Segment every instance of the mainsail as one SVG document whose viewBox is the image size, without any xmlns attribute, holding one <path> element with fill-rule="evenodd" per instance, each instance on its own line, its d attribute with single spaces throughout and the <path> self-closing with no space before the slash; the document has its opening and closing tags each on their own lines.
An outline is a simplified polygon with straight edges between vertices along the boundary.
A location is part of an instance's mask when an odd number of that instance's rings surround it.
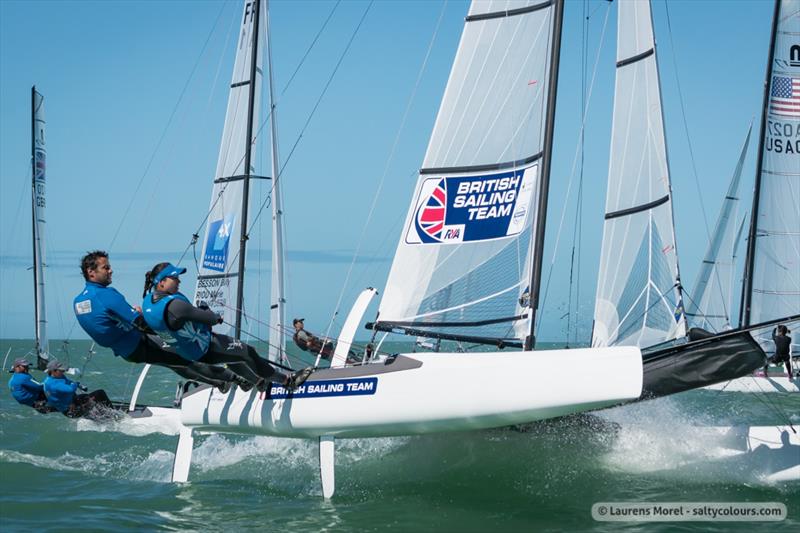
<svg viewBox="0 0 800 533">
<path fill-rule="evenodd" d="M 46 157 L 45 128 L 44 97 L 33 86 L 31 90 L 32 98 L 32 218 L 34 293 L 37 365 L 40 370 L 44 370 L 49 357 L 49 349 L 47 331 L 47 322 L 45 306 L 45 280 L 44 275 L 45 253 L 45 221 Z"/>
<path fill-rule="evenodd" d="M 618 32 L 615 95 L 605 220 L 594 319 L 592 346 L 631 345 L 645 347 L 685 335 L 685 319 L 682 307 L 679 271 L 672 213 L 671 190 L 662 112 L 659 79 L 649 2 L 623 2 L 618 2 Z"/>
<path fill-rule="evenodd" d="M 555 74 L 563 4 L 557 1 L 505 1 L 473 2 L 470 10 L 409 209 L 380 306 L 377 329 L 442 338 L 507 341 L 518 346 L 530 333 L 532 269 L 536 252 L 534 242 L 546 181 L 545 167 L 549 159 Z"/>
<path fill-rule="evenodd" d="M 687 309 L 687 317 L 692 326 L 716 332 L 732 329 L 731 313 L 735 252 L 740 234 L 737 230 L 736 213 L 739 201 L 738 194 L 740 180 L 752 129 L 752 124 L 741 151 L 740 156 L 725 197 L 693 291 Z"/>
<path fill-rule="evenodd" d="M 229 94 L 228 105 L 209 211 L 208 220 L 200 260 L 195 302 L 204 302 L 214 311 L 223 315 L 225 324 L 215 327 L 216 332 L 240 336 L 243 303 L 243 280 L 247 226 L 249 180 L 259 177 L 254 174 L 253 126 L 258 124 L 258 113 L 262 79 L 261 54 L 258 45 L 258 27 L 261 4 L 258 0 L 252 2 L 245 2 Z"/>
<path fill-rule="evenodd" d="M 767 72 L 754 197 L 748 244 L 746 274 L 743 289 L 743 303 L 742 324 L 747 326 L 800 313 L 800 0 L 783 0 L 776 3 L 771 46 Z"/>
</svg>

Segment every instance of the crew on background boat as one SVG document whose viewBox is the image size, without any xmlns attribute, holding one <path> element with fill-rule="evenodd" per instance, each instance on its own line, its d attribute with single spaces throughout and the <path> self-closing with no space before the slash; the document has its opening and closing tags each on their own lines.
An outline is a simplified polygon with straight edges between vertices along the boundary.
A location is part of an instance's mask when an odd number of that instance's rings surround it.
<svg viewBox="0 0 800 533">
<path fill-rule="evenodd" d="M 59 411 L 68 417 L 75 418 L 85 416 L 97 406 L 102 406 L 110 408 L 112 404 L 105 391 L 99 389 L 87 394 L 76 394 L 76 390 L 87 391 L 87 389 L 76 382 L 71 381 L 64 375 L 65 367 L 61 362 L 54 360 L 47 364 L 48 377 L 44 381 L 43 388 L 47 401 L 47 405 Z"/>
<path fill-rule="evenodd" d="M 229 336 L 214 333 L 211 329 L 213 325 L 222 323 L 222 317 L 210 310 L 207 306 L 195 307 L 186 296 L 179 292 L 180 276 L 187 270 L 168 263 L 159 263 L 146 273 L 142 307 L 144 319 L 153 330 L 182 357 L 190 361 L 199 361 L 210 364 L 226 364 L 232 371 L 252 385 L 256 385 L 261 392 L 267 390 L 269 383 L 274 381 L 290 388 L 298 387 L 311 373 L 310 369 L 301 370 L 291 375 L 284 374 L 276 369 L 267 361 L 259 356 L 253 347 Z"/>
<path fill-rule="evenodd" d="M 318 337 L 304 329 L 304 318 L 294 318 L 293 323 L 295 330 L 293 337 L 294 342 L 301 350 L 310 352 L 315 355 L 319 354 L 322 359 L 331 360 L 335 352 L 335 343 L 330 340 L 323 341 Z M 349 364 L 357 364 L 362 362 L 362 360 L 371 358 L 373 347 L 368 345 L 364 354 L 356 354 L 353 350 L 349 350 L 346 361 Z"/>
<path fill-rule="evenodd" d="M 113 272 L 106 252 L 97 250 L 88 253 L 81 259 L 81 270 L 86 283 L 85 287 L 74 300 L 74 311 L 81 326 L 94 341 L 101 346 L 111 348 L 115 355 L 133 363 L 145 363 L 168 367 L 176 373 L 186 379 L 210 384 L 226 391 L 232 382 L 237 384 L 241 381 L 234 373 L 227 369 L 196 362 L 188 361 L 164 346 L 158 336 L 149 334 L 139 306 L 131 306 L 119 292 L 110 287 Z"/>
<path fill-rule="evenodd" d="M 13 369 L 13 374 L 9 382 L 9 388 L 13 397 L 18 403 L 29 406 L 42 413 L 47 413 L 52 411 L 47 405 L 47 399 L 45 395 L 43 385 L 33 379 L 29 372 L 30 364 L 25 358 L 19 358 L 14 361 Z"/>
<path fill-rule="evenodd" d="M 319 354 L 322 359 L 330 360 L 335 350 L 334 344 L 330 341 L 324 343 L 321 339 L 304 329 L 304 318 L 294 318 L 293 323 L 295 330 L 293 338 L 296 345 L 301 349 L 315 354 Z"/>
<path fill-rule="evenodd" d="M 775 353 L 769 360 L 769 363 L 779 365 L 783 362 L 790 380 L 792 379 L 791 354 L 790 355 L 791 338 L 787 334 L 791 331 L 784 325 L 779 325 L 773 329 L 772 336 L 776 348 Z M 767 374 L 767 366 L 765 366 L 764 371 L 765 377 Z"/>
</svg>

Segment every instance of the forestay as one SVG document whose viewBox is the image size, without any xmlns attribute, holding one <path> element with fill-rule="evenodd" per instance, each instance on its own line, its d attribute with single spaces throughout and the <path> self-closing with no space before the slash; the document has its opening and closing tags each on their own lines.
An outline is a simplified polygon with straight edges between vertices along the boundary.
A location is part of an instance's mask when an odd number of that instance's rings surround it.
<svg viewBox="0 0 800 533">
<path fill-rule="evenodd" d="M 258 124 L 259 97 L 263 74 L 261 68 L 261 52 L 257 52 L 255 78 L 251 80 L 252 65 L 251 58 L 254 43 L 253 34 L 256 19 L 252 2 L 245 2 L 227 108 L 226 117 L 215 176 L 206 231 L 199 260 L 199 274 L 195 297 L 196 302 L 205 301 L 213 311 L 223 315 L 226 324 L 215 326 L 215 332 L 232 334 L 233 327 L 228 324 L 236 324 L 237 292 L 239 282 L 239 262 L 246 260 L 240 250 L 240 237 L 244 221 L 245 182 L 253 176 L 254 168 L 246 168 L 246 153 L 252 141 L 251 134 L 252 124 Z M 256 84 L 251 92 L 251 81 Z"/>
<path fill-rule="evenodd" d="M 45 280 L 44 276 L 45 254 L 45 221 L 46 156 L 44 98 L 33 86 L 32 91 L 32 212 L 33 234 L 33 261 L 36 338 L 37 366 L 42 370 L 47 361 L 49 350 L 45 301 Z"/>
<path fill-rule="evenodd" d="M 395 255 L 380 310 L 378 327 L 404 326 L 453 334 L 522 340 L 528 333 L 527 297 L 531 258 L 530 242 L 535 223 L 544 142 L 555 9 L 552 1 L 474 2 L 471 7 Z"/>
<path fill-rule="evenodd" d="M 732 328 L 731 313 L 734 273 L 736 250 L 741 236 L 742 224 L 737 224 L 738 192 L 742 171 L 750 139 L 752 127 L 748 132 L 739 159 L 721 207 L 720 212 L 700 269 L 699 275 L 687 307 L 687 317 L 691 325 L 715 332 L 720 332 Z"/>
<path fill-rule="evenodd" d="M 774 50 L 768 70 L 768 95 L 765 99 L 765 112 L 761 154 L 754 212 L 754 226 L 751 230 L 752 249 L 748 255 L 752 270 L 751 279 L 750 309 L 745 311 L 745 326 L 796 314 L 800 311 L 800 0 L 785 0 L 780 2 L 774 37 Z"/>
<path fill-rule="evenodd" d="M 625 345 L 648 346 L 682 336 L 686 330 L 680 295 L 678 263 L 672 216 L 670 179 L 667 158 L 656 55 L 649 2 L 619 2 L 616 83 L 605 219 L 594 320 L 592 346 Z"/>
</svg>

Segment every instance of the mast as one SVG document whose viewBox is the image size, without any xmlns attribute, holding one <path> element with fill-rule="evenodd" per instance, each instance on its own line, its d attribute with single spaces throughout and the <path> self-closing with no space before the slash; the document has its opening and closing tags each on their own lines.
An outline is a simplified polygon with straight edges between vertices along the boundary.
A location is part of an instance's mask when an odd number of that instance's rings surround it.
<svg viewBox="0 0 800 533">
<path fill-rule="evenodd" d="M 247 224 L 248 218 L 249 194 L 249 186 L 251 175 L 251 160 L 253 133 L 254 104 L 256 95 L 256 83 L 260 10 L 260 0 L 253 0 L 252 6 L 251 17 L 254 17 L 252 37 L 252 48 L 250 60 L 250 74 L 248 92 L 248 107 L 245 143 L 242 207 L 241 212 L 241 223 L 237 295 L 236 293 L 235 331 L 234 335 L 237 340 L 241 337 L 241 321 L 243 306 L 243 292 L 246 250 L 246 242 L 248 238 Z"/>
<path fill-rule="evenodd" d="M 554 22 L 553 29 L 547 113 L 545 128 L 544 149 L 541 178 L 539 182 L 538 203 L 536 226 L 532 244 L 533 260 L 531 271 L 530 326 L 530 334 L 525 340 L 524 350 L 533 350 L 535 343 L 535 333 L 536 313 L 539 302 L 544 239 L 552 152 L 556 98 L 560 53 L 561 36 L 563 16 L 563 0 L 555 0 Z"/>
<path fill-rule="evenodd" d="M 277 137 L 277 115 L 274 91 L 273 67 L 272 62 L 269 5 L 267 0 L 266 9 L 266 39 L 269 82 L 272 164 L 272 260 L 270 320 L 269 351 L 269 357 L 271 361 L 285 362 L 283 335 L 283 329 L 285 322 L 284 263 L 283 247 L 282 210 L 282 198 L 280 189 L 279 170 L 279 159 Z"/>
<path fill-rule="evenodd" d="M 35 329 L 36 336 L 35 347 L 37 355 L 37 368 L 44 371 L 49 357 L 48 352 L 47 324 L 45 307 L 44 252 L 44 229 L 45 221 L 44 214 L 45 204 L 46 156 L 44 130 L 45 123 L 42 96 L 32 85 L 31 94 L 31 121 L 32 207 L 32 238 L 34 294 Z"/>
<path fill-rule="evenodd" d="M 686 336 L 687 330 L 687 324 L 685 311 L 683 301 L 683 289 L 681 281 L 675 224 L 671 171 L 669 160 L 669 155 L 668 142 L 666 132 L 666 118 L 664 113 L 663 98 L 661 89 L 659 59 L 659 54 L 655 52 L 656 76 L 661 116 L 662 133 L 664 142 L 664 147 L 665 161 L 667 173 L 667 182 L 669 194 L 670 222 L 671 233 L 675 256 L 675 281 L 678 299 L 674 314 L 680 314 L 678 321 L 678 329 L 676 337 L 682 337 Z M 652 9 L 650 9 L 650 20 L 651 28 L 654 28 Z M 657 46 L 655 42 L 655 31 L 653 30 L 654 51 Z M 649 0 L 651 8 L 653 0 Z"/>
<path fill-rule="evenodd" d="M 740 306 L 740 316 L 739 323 L 740 327 L 750 326 L 750 319 L 752 299 L 752 288 L 757 228 L 759 210 L 762 167 L 769 101 L 770 84 L 775 50 L 777 29 L 780 11 L 780 0 L 775 0 L 774 14 L 773 19 L 769 52 L 764 85 L 761 125 L 753 196 L 753 206 L 751 212 L 746 254 L 744 276 L 742 287 L 742 296 Z"/>
</svg>

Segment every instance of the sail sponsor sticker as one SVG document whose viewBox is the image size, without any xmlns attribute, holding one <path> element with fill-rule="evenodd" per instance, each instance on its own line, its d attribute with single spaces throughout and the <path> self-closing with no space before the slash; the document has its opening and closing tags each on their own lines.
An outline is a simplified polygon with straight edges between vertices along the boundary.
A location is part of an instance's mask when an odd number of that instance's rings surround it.
<svg viewBox="0 0 800 533">
<path fill-rule="evenodd" d="M 537 164 L 527 168 L 486 175 L 450 177 L 433 177 L 422 182 L 414 207 L 413 216 L 405 235 L 405 243 L 410 244 L 430 244 L 484 241 L 518 235 L 526 226 L 538 170 Z"/>
<path fill-rule="evenodd" d="M 323 380 L 307 381 L 302 385 L 291 392 L 283 386 L 273 383 L 271 385 L 269 399 L 279 399 L 290 398 L 294 399 L 303 398 L 313 398 L 339 396 L 352 396 L 373 395 L 377 392 L 378 378 L 374 377 L 358 378 L 336 380 Z"/>
<path fill-rule="evenodd" d="M 207 237 L 202 267 L 219 272 L 224 272 L 226 269 L 228 254 L 229 242 L 235 219 L 235 215 L 230 214 L 221 219 L 210 222 Z"/>
</svg>

